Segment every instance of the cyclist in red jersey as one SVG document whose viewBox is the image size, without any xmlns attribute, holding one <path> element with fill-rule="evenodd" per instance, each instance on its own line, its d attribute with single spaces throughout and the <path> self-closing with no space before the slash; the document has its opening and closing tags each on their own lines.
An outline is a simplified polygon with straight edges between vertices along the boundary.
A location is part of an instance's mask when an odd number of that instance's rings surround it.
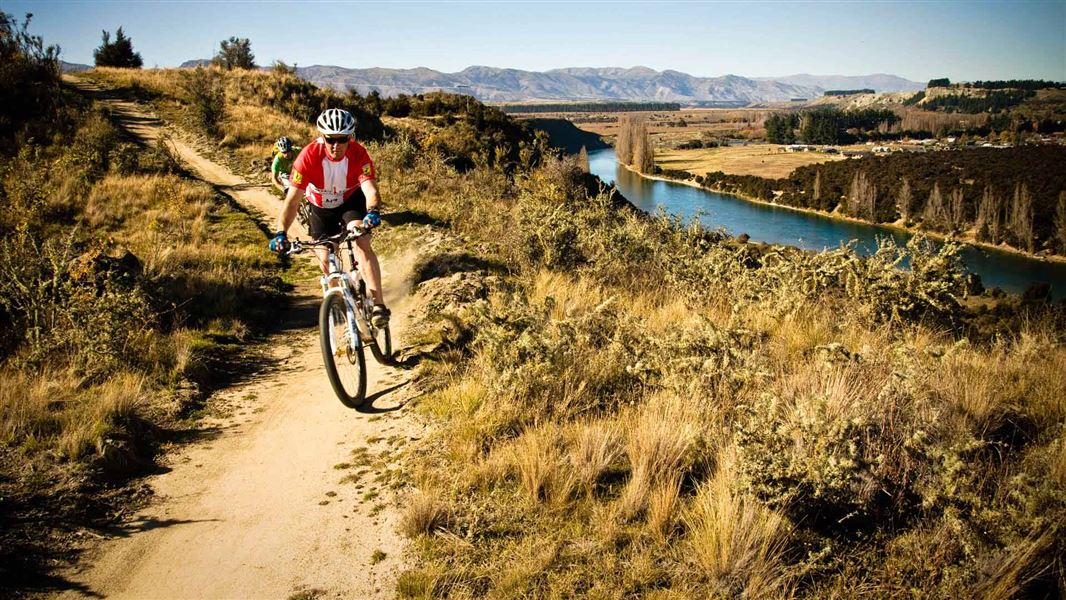
<svg viewBox="0 0 1066 600">
<path fill-rule="evenodd" d="M 374 164 L 365 148 L 354 140 L 356 121 L 350 113 L 341 109 L 327 109 L 318 118 L 316 124 L 321 136 L 303 148 L 295 160 L 289 179 L 289 190 L 276 223 L 276 234 L 269 244 L 272 251 L 279 251 L 287 246 L 287 230 L 297 214 L 301 201 L 306 200 L 310 205 L 309 235 L 316 240 L 338 234 L 351 223 L 358 222 L 361 227 L 369 229 L 380 225 L 380 200 Z M 389 312 L 384 303 L 381 289 L 379 261 L 371 246 L 370 234 L 356 239 L 356 254 L 375 305 L 372 311 L 372 322 L 379 328 L 388 322 Z M 328 254 L 323 247 L 316 250 L 324 275 L 329 273 Z"/>
</svg>

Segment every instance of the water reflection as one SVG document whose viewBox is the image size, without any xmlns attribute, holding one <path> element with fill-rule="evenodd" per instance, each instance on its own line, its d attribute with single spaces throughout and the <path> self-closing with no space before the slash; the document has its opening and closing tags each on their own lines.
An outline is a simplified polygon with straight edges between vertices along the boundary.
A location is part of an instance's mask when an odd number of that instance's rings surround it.
<svg viewBox="0 0 1066 600">
<path fill-rule="evenodd" d="M 654 214 L 661 206 L 666 212 L 687 220 L 698 217 L 705 226 L 713 228 L 723 227 L 732 235 L 747 234 L 755 241 L 787 245 L 813 250 L 835 248 L 851 240 L 857 240 L 857 250 L 865 256 L 877 249 L 877 238 L 891 237 L 898 245 L 905 245 L 911 236 L 883 227 L 837 220 L 784 208 L 764 205 L 676 183 L 649 180 L 619 167 L 611 149 L 589 153 L 590 171 L 606 182 L 615 182 L 623 195 L 639 208 Z M 1048 262 L 976 247 L 966 247 L 963 252 L 964 261 L 970 270 L 979 274 L 985 285 L 999 287 L 1010 292 L 1019 293 L 1036 281 L 1050 284 L 1060 298 L 1066 288 L 1066 264 Z"/>
</svg>

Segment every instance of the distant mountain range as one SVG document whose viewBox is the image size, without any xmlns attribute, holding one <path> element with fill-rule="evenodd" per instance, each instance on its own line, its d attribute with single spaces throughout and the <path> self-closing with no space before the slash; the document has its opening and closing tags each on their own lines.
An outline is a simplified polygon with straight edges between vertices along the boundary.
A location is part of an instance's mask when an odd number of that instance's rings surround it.
<svg viewBox="0 0 1066 600">
<path fill-rule="evenodd" d="M 296 69 L 299 76 L 318 85 L 342 91 L 352 87 L 364 95 L 375 89 L 384 96 L 422 93 L 436 90 L 469 94 L 487 102 L 572 101 L 646 101 L 677 102 L 687 105 L 739 105 L 817 98 L 827 90 L 872 89 L 878 92 L 918 91 L 925 88 L 925 84 L 886 74 L 851 76 L 802 74 L 767 78 L 748 78 L 735 75 L 716 77 L 697 77 L 674 70 L 656 71 L 646 67 L 620 68 L 565 68 L 539 72 L 480 66 L 473 66 L 456 73 L 445 73 L 426 68 L 402 69 L 373 68 L 353 69 L 336 66 L 314 65 Z M 206 58 L 182 62 L 182 69 L 211 63 Z"/>
<path fill-rule="evenodd" d="M 479 66 L 474 66 L 457 73 L 444 73 L 425 68 L 407 69 L 350 69 L 341 67 L 316 65 L 296 69 L 300 76 L 319 85 L 341 90 L 353 88 L 364 94 L 376 90 L 384 96 L 421 93 L 436 90 L 466 93 L 488 102 L 567 101 L 649 101 L 678 102 L 683 104 L 776 102 L 800 98 L 811 99 L 822 95 L 825 90 L 870 88 L 879 91 L 917 91 L 926 85 L 891 75 L 879 74 L 864 76 L 818 76 L 805 74 L 771 78 L 749 78 L 733 75 L 706 78 L 671 70 L 659 72 L 645 67 L 621 68 L 568 68 L 539 72 Z"/>
</svg>

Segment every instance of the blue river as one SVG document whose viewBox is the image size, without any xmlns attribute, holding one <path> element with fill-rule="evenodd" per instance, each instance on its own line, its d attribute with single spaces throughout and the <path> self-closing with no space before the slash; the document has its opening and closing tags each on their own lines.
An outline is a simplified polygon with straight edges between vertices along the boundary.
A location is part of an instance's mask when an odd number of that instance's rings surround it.
<svg viewBox="0 0 1066 600">
<path fill-rule="evenodd" d="M 892 237 L 902 247 L 912 235 L 876 225 L 856 223 L 754 202 L 677 183 L 647 179 L 619 166 L 612 148 L 589 153 L 590 172 L 606 182 L 614 183 L 622 194 L 637 207 L 653 214 L 661 207 L 667 213 L 688 220 L 698 217 L 703 225 L 712 229 L 723 228 L 731 235 L 748 234 L 753 241 L 787 245 L 812 250 L 832 249 L 856 239 L 858 252 L 866 256 L 876 250 L 878 238 Z M 1020 293 L 1036 282 L 1049 284 L 1056 299 L 1066 295 L 1066 263 L 1057 263 L 974 246 L 965 246 L 962 255 L 968 270 L 978 274 L 986 287 L 998 287 L 1010 293 Z"/>
</svg>

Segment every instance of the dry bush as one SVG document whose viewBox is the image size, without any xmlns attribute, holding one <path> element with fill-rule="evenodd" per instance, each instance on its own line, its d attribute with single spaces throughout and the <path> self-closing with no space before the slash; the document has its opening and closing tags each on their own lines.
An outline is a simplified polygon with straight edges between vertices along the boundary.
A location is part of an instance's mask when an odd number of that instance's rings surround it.
<svg viewBox="0 0 1066 600">
<path fill-rule="evenodd" d="M 819 520 L 840 525 L 865 523 L 871 514 L 886 510 L 884 502 L 905 503 L 911 498 L 926 463 L 921 458 L 926 445 L 940 443 L 935 412 L 915 401 L 882 364 L 840 362 L 839 353 L 823 358 L 828 364 L 808 364 L 781 378 L 777 392 L 762 394 L 744 409 L 736 431 L 739 458 L 738 469 L 753 492 L 775 504 Z M 930 483 L 928 502 L 933 502 L 939 488 Z"/>
</svg>

